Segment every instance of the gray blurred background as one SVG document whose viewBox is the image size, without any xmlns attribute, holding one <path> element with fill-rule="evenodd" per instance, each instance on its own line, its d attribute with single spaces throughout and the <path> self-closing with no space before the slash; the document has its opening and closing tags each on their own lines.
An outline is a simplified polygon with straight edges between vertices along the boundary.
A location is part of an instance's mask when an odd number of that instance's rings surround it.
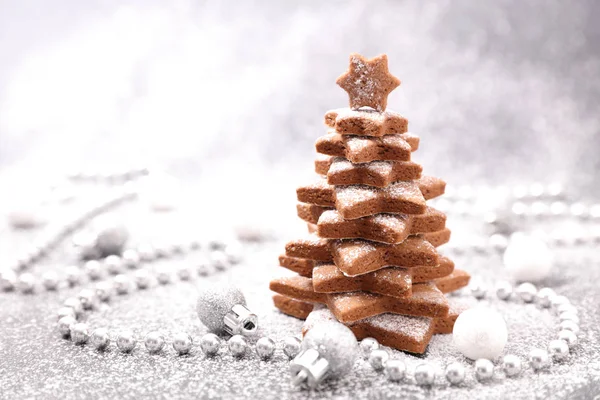
<svg viewBox="0 0 600 400">
<path fill-rule="evenodd" d="M 311 177 L 315 139 L 326 132 L 321 121 L 326 110 L 347 105 L 347 94 L 335 84 L 335 78 L 347 68 L 349 52 L 359 52 L 370 57 L 383 53 L 389 54 L 390 69 L 403 83 L 390 97 L 389 107 L 404 114 L 410 121 L 409 129 L 422 137 L 422 146 L 415 158 L 425 165 L 425 172 L 446 178 L 450 185 L 562 182 L 581 196 L 600 196 L 597 180 L 600 119 L 597 108 L 600 97 L 600 3 L 593 1 L 506 0 L 502 1 L 242 1 L 78 1 L 0 0 L 0 172 L 22 169 L 61 173 L 80 168 L 106 168 L 119 164 L 142 164 L 157 166 L 182 179 L 203 184 L 208 197 L 220 199 L 250 189 L 249 201 L 256 210 L 267 211 L 263 203 L 287 202 L 282 214 L 293 216 L 294 187 Z"/>
</svg>

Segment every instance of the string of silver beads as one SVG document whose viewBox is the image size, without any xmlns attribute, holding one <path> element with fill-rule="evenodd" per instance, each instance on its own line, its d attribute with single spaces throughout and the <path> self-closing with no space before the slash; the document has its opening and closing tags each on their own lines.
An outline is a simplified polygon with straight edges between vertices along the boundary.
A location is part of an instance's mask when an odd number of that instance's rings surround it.
<svg viewBox="0 0 600 400">
<path fill-rule="evenodd" d="M 559 362 L 568 358 L 571 350 L 578 345 L 579 322 L 578 311 L 565 296 L 557 295 L 553 289 L 549 288 L 538 289 L 531 283 L 523 283 L 514 288 L 507 282 L 501 282 L 496 287 L 495 296 L 502 301 L 514 300 L 523 303 L 536 303 L 541 309 L 548 309 L 558 316 L 559 325 L 556 337 L 549 342 L 546 349 L 532 348 L 524 361 L 518 355 L 508 354 L 503 357 L 500 365 L 496 367 L 492 361 L 485 359 L 477 359 L 474 364 L 474 376 L 477 381 L 484 383 L 496 377 L 514 377 L 523 373 L 527 366 L 536 372 L 550 368 L 553 360 Z M 395 382 L 409 379 L 409 370 L 407 366 L 402 360 L 390 359 L 389 353 L 380 347 L 379 343 L 373 338 L 364 338 L 360 344 L 360 348 L 368 362 L 375 371 L 383 371 L 388 380 Z M 420 386 L 430 386 L 434 384 L 436 379 L 436 370 L 433 365 L 426 363 L 419 363 L 413 370 L 414 383 Z M 467 373 L 465 366 L 459 362 L 452 362 L 446 366 L 444 373 L 445 380 L 451 385 L 459 385 L 466 379 Z M 470 286 L 471 294 L 478 300 L 485 299 L 489 292 L 484 286 L 476 283 Z"/>
</svg>

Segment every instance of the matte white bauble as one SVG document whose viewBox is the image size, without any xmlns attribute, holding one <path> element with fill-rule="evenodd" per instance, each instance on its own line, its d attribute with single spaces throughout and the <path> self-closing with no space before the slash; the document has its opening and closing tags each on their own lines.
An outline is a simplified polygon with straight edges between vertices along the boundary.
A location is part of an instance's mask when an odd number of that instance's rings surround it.
<svg viewBox="0 0 600 400">
<path fill-rule="evenodd" d="M 508 334 L 505 321 L 501 315 L 493 309 L 484 307 L 479 307 L 467 310 L 460 314 L 455 323 L 453 330 L 453 342 L 457 349 L 466 357 L 473 360 L 481 359 L 482 358 L 492 360 L 501 355 L 507 342 Z"/>
</svg>

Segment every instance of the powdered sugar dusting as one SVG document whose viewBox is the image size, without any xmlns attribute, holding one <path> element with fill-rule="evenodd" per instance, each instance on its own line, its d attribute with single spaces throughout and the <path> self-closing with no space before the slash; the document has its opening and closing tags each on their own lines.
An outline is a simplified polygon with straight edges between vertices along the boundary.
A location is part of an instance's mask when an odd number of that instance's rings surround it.
<svg viewBox="0 0 600 400">
<path fill-rule="evenodd" d="M 418 342 L 426 340 L 432 330 L 433 318 L 398 315 L 397 314 L 386 313 L 367 318 L 358 323 L 367 324 L 379 329 L 412 338 Z"/>
</svg>

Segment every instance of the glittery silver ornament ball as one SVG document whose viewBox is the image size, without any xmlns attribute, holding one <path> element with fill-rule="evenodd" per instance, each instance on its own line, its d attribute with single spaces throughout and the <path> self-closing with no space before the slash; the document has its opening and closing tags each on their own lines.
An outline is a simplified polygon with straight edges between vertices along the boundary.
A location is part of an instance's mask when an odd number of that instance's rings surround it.
<svg viewBox="0 0 600 400">
<path fill-rule="evenodd" d="M 537 292 L 536 297 L 536 302 L 542 307 L 546 308 L 551 306 L 551 301 L 554 296 L 556 296 L 556 294 L 554 290 L 550 288 L 546 287 L 544 287 Z"/>
<path fill-rule="evenodd" d="M 529 360 L 531 365 L 534 370 L 540 370 L 548 367 L 550 360 L 548 352 L 542 349 L 533 349 L 529 355 Z"/>
<path fill-rule="evenodd" d="M 131 352 L 135 348 L 137 343 L 135 337 L 134 333 L 131 331 L 123 331 L 118 334 L 116 341 L 116 344 L 120 351 L 125 352 Z"/>
<path fill-rule="evenodd" d="M 504 372 L 506 376 L 511 377 L 516 376 L 520 374 L 522 370 L 522 361 L 518 356 L 509 354 L 503 357 L 503 361 L 502 366 Z"/>
<path fill-rule="evenodd" d="M 234 357 L 240 358 L 244 356 L 247 352 L 248 346 L 246 339 L 241 335 L 234 335 L 227 341 L 229 350 Z"/>
<path fill-rule="evenodd" d="M 372 368 L 376 371 L 382 371 L 386 364 L 389 359 L 389 355 L 387 351 L 383 349 L 376 349 L 370 353 L 369 358 L 368 356 L 368 361 Z"/>
<path fill-rule="evenodd" d="M 428 364 L 419 364 L 415 369 L 414 376 L 415 380 L 418 385 L 425 386 L 429 386 L 433 384 L 435 380 L 435 371 L 434 367 Z"/>
<path fill-rule="evenodd" d="M 235 287 L 230 285 L 205 285 L 201 289 L 198 297 L 196 310 L 200 320 L 210 331 L 216 333 L 224 331 L 224 318 L 236 304 L 246 305 L 245 297 L 241 291 Z"/>
<path fill-rule="evenodd" d="M 302 350 L 316 349 L 321 357 L 328 361 L 329 369 L 329 376 L 335 378 L 343 375 L 351 370 L 355 362 L 359 352 L 359 347 L 356 338 L 351 330 L 346 326 L 338 322 L 330 321 L 326 321 L 318 324 L 308 331 L 302 342 Z"/>
<path fill-rule="evenodd" d="M 290 359 L 292 359 L 297 356 L 301 349 L 301 340 L 296 337 L 292 336 L 284 337 L 283 344 L 283 351 L 286 356 Z"/>
<path fill-rule="evenodd" d="M 388 380 L 395 382 L 402 380 L 404 378 L 406 371 L 406 366 L 404 362 L 400 360 L 388 360 L 385 365 L 384 372 Z"/>
<path fill-rule="evenodd" d="M 221 345 L 221 339 L 216 335 L 212 333 L 207 334 L 203 335 L 200 341 L 200 346 L 202 351 L 208 356 L 213 356 L 217 354 Z"/>
<path fill-rule="evenodd" d="M 83 323 L 77 323 L 72 325 L 70 331 L 71 340 L 76 344 L 82 344 L 86 343 L 89 337 L 89 333 L 87 324 Z"/>
<path fill-rule="evenodd" d="M 108 331 L 106 328 L 97 328 L 90 336 L 89 341 L 93 347 L 99 350 L 106 348 L 110 344 L 110 339 Z"/>
<path fill-rule="evenodd" d="M 560 329 L 563 330 L 569 330 L 573 332 L 574 334 L 578 334 L 580 330 L 579 325 L 573 321 L 569 320 L 565 320 L 565 321 L 560 322 Z"/>
<path fill-rule="evenodd" d="M 483 381 L 488 380 L 492 378 L 494 373 L 494 365 L 490 360 L 486 359 L 478 359 L 475 363 L 475 369 L 476 377 L 479 381 Z"/>
<path fill-rule="evenodd" d="M 568 330 L 561 330 L 558 335 L 558 339 L 565 341 L 570 349 L 574 348 L 577 345 L 578 341 L 576 334 L 572 331 Z"/>
<path fill-rule="evenodd" d="M 380 348 L 379 342 L 375 339 L 370 337 L 367 337 L 361 341 L 359 345 L 363 358 L 368 359 L 369 356 L 371 352 Z"/>
<path fill-rule="evenodd" d="M 556 360 L 563 360 L 567 358 L 569 354 L 569 348 L 567 343 L 562 340 L 558 339 L 550 341 L 548 346 L 548 350 L 551 356 Z"/>
<path fill-rule="evenodd" d="M 71 327 L 77 323 L 76 319 L 74 317 L 70 316 L 67 316 L 60 318 L 57 324 L 58 329 L 61 334 L 61 335 L 66 336 L 70 335 L 71 329 Z"/>
<path fill-rule="evenodd" d="M 448 382 L 454 385 L 457 385 L 463 382 L 465 378 L 465 368 L 460 362 L 454 362 L 449 364 L 446 368 L 445 373 L 446 378 Z"/>
<path fill-rule="evenodd" d="M 482 283 L 478 282 L 473 282 L 469 287 L 470 290 L 472 295 L 477 299 L 481 299 L 485 298 L 486 294 L 486 289 L 484 285 Z"/>
<path fill-rule="evenodd" d="M 172 344 L 174 349 L 179 355 L 188 354 L 192 348 L 193 342 L 191 337 L 188 333 L 181 332 L 174 335 L 172 339 Z"/>
<path fill-rule="evenodd" d="M 152 353 L 156 353 L 160 352 L 163 348 L 165 344 L 165 340 L 163 336 L 158 332 L 149 332 L 144 339 L 144 344 L 148 352 Z"/>
<path fill-rule="evenodd" d="M 517 287 L 516 291 L 521 300 L 527 303 L 529 303 L 533 301 L 534 300 L 537 293 L 537 288 L 532 283 L 526 282 L 521 284 Z"/>
<path fill-rule="evenodd" d="M 501 282 L 497 285 L 496 290 L 496 294 L 499 299 L 504 300 L 508 300 L 512 294 L 513 290 L 513 288 L 511 284 L 507 282 Z"/>
<path fill-rule="evenodd" d="M 261 359 L 268 359 L 272 357 L 274 353 L 276 346 L 274 340 L 268 337 L 262 337 L 257 341 L 255 346 L 257 354 Z"/>
</svg>

